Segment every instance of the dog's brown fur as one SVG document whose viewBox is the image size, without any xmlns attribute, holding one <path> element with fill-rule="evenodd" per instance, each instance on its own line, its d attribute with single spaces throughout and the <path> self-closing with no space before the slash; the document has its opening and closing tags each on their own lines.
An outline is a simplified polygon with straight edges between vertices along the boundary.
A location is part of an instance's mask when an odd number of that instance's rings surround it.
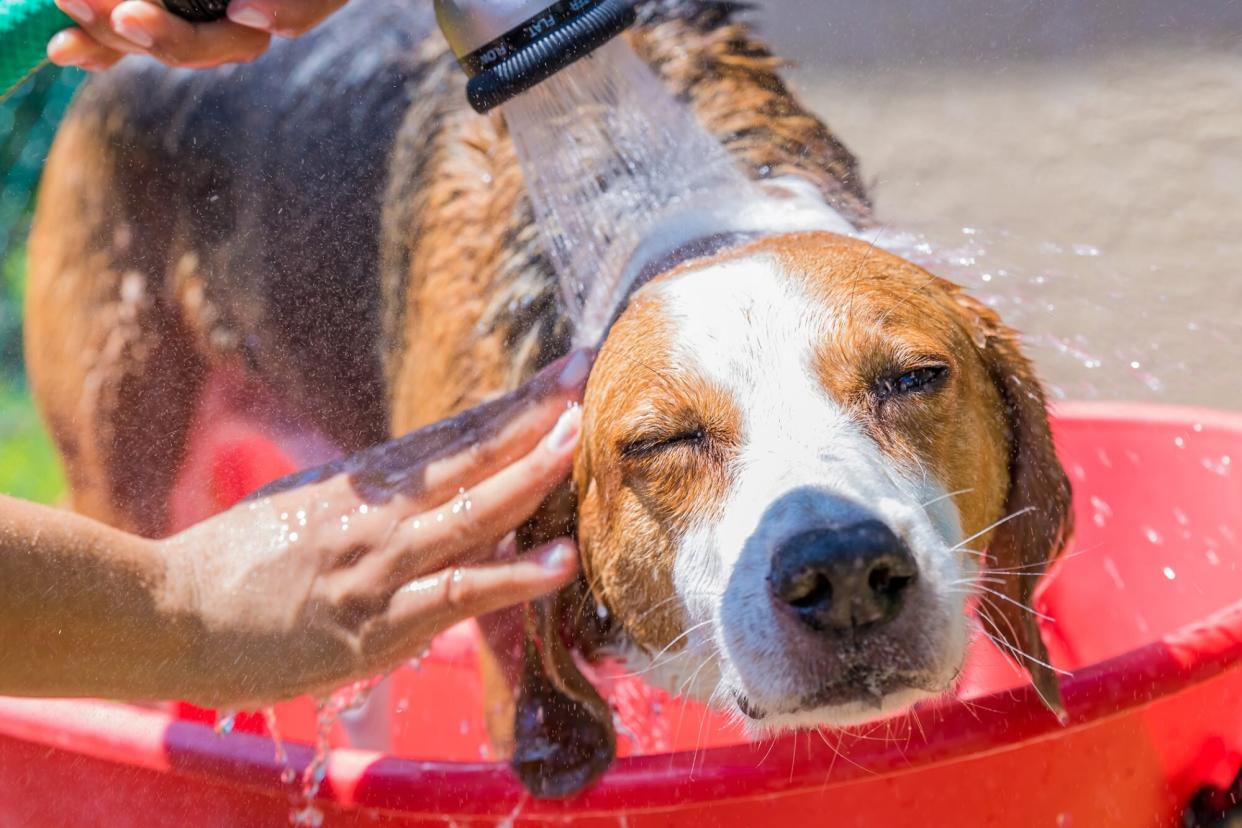
<svg viewBox="0 0 1242 828">
<path fill-rule="evenodd" d="M 151 537 L 171 531 L 170 495 L 185 457 L 195 411 L 208 379 L 226 374 L 249 393 L 250 416 L 285 428 L 314 430 L 347 452 L 440 419 L 515 387 L 567 349 L 568 337 L 509 137 L 499 116 L 479 117 L 465 106 L 464 80 L 426 13 L 401 0 L 353 5 L 302 43 L 283 44 L 256 66 L 190 75 L 145 65 L 120 69 L 86 86 L 61 130 L 47 166 L 31 248 L 26 348 L 34 389 L 68 471 L 74 507 L 85 514 Z M 755 178 L 795 175 L 812 183 L 836 210 L 860 227 L 870 219 L 852 156 L 793 98 L 776 73 L 780 65 L 739 19 L 739 4 L 709 0 L 646 0 L 629 41 Z M 587 622 L 556 609 L 588 603 L 567 599 L 532 617 L 525 653 L 525 681 L 540 712 L 606 720 L 607 710 L 573 668 L 555 626 L 565 622 L 581 633 Z M 1056 459 L 1020 453 L 1022 429 L 1046 430 L 1041 397 L 1013 386 L 1007 395 L 1017 476 L 1007 507 L 1038 505 L 1056 518 L 1066 513 L 1062 486 L 1022 485 Z M 1061 521 L 1056 532 L 1001 528 L 1014 564 L 1042 561 L 1057 547 Z M 1029 369 L 988 310 L 970 305 L 989 333 L 995 365 L 1029 379 Z M 524 533 L 527 542 L 572 528 L 573 503 L 563 497 Z M 591 756 L 546 793 L 573 790 L 603 768 Z M 515 712 L 503 692 L 490 713 L 505 737 Z M 509 686 L 517 675 L 504 657 L 488 670 L 496 687 Z M 582 739 L 606 751 L 612 730 L 605 720 Z M 284 84 L 319 58 L 323 66 L 295 84 Z M 1013 643 L 1043 653 L 1029 631 Z M 531 767 L 528 784 L 550 771 Z"/>
</svg>

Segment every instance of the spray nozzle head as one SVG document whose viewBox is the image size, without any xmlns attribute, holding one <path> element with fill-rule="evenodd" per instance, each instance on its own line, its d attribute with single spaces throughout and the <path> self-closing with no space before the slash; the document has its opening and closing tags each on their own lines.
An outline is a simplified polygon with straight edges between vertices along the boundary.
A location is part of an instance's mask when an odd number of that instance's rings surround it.
<svg viewBox="0 0 1242 828">
<path fill-rule="evenodd" d="M 610 40 L 634 22 L 636 13 L 630 0 L 560 0 L 550 3 L 545 0 L 436 0 L 435 7 L 440 27 L 459 62 L 470 78 L 467 88 L 468 100 L 476 111 L 484 113 L 540 83 Z"/>
</svg>

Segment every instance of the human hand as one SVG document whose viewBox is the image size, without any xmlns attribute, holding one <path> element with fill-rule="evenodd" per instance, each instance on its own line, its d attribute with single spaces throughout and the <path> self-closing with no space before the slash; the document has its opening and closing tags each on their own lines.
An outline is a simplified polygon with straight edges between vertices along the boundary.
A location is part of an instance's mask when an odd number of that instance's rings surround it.
<svg viewBox="0 0 1242 828">
<path fill-rule="evenodd" d="M 204 628 L 193 636 L 195 673 L 182 683 L 203 688 L 191 701 L 220 706 L 268 702 L 308 692 L 328 691 L 350 680 L 378 674 L 426 649 L 435 635 L 459 621 L 539 597 L 569 582 L 577 572 L 577 552 L 571 540 L 559 541 L 516 558 L 512 533 L 567 476 L 582 424 L 578 401 L 589 370 L 590 355 L 580 352 L 554 364 L 516 393 L 273 487 L 252 500 L 164 542 L 171 603 Z"/>
<path fill-rule="evenodd" d="M 267 49 L 271 36 L 296 37 L 312 29 L 344 4 L 345 0 L 232 0 L 227 11 L 227 19 L 209 23 L 192 24 L 169 12 L 152 0 L 56 0 L 57 5 L 79 25 L 54 35 L 48 46 L 49 59 L 60 66 L 76 66 L 93 71 L 107 69 L 126 54 L 137 53 L 148 54 L 169 65 L 198 68 L 254 60 Z"/>
</svg>

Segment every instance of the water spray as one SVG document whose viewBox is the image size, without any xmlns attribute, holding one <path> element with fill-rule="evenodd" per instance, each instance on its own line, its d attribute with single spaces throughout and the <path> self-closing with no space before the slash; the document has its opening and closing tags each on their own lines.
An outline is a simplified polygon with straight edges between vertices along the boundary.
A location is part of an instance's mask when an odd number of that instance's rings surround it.
<svg viewBox="0 0 1242 828">
<path fill-rule="evenodd" d="M 694 238 L 744 229 L 746 208 L 761 200 L 758 188 L 683 103 L 679 102 L 619 34 L 636 20 L 633 4 L 623 0 L 436 0 L 437 19 L 454 53 L 469 77 L 466 97 L 479 113 L 499 107 L 514 142 L 545 247 L 559 281 L 563 307 L 574 327 L 576 345 L 598 344 L 645 263 Z"/>
<path fill-rule="evenodd" d="M 633 0 L 434 0 L 439 27 L 468 77 L 467 100 L 480 114 L 499 108 L 512 136 L 547 253 L 558 278 L 563 308 L 574 327 L 576 345 L 592 345 L 600 341 L 643 266 L 691 239 L 753 229 L 746 213 L 764 204 L 763 194 L 686 105 L 676 99 L 619 35 L 637 20 Z M 56 32 L 76 24 L 48 0 L 0 0 L 0 99 L 46 61 L 46 44 Z M 152 0 L 189 21 L 207 22 L 224 17 L 229 0 Z"/>
</svg>

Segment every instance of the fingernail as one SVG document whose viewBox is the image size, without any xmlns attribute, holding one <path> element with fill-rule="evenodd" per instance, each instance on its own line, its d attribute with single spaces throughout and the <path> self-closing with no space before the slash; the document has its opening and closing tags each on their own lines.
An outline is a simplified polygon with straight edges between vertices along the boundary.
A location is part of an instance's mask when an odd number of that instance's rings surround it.
<svg viewBox="0 0 1242 828">
<path fill-rule="evenodd" d="M 59 7 L 67 14 L 76 20 L 80 23 L 88 24 L 94 21 L 95 14 L 92 8 L 81 0 L 58 0 Z"/>
<path fill-rule="evenodd" d="M 67 56 L 57 55 L 57 53 L 67 49 L 70 43 L 70 36 L 65 32 L 60 32 L 53 36 L 48 43 L 47 52 L 49 59 L 61 66 L 73 66 L 80 65 L 82 58 L 71 54 Z"/>
<path fill-rule="evenodd" d="M 126 40 L 144 49 L 150 49 L 154 44 L 154 39 L 150 32 L 141 24 L 127 16 L 119 16 L 112 19 L 112 27 L 115 33 Z"/>
<path fill-rule="evenodd" d="M 579 350 L 569 359 L 558 377 L 558 384 L 563 390 L 575 389 L 582 385 L 589 373 L 591 365 L 591 358 L 589 352 L 585 350 Z"/>
<path fill-rule="evenodd" d="M 558 454 L 565 452 L 576 445 L 580 434 L 581 420 L 581 409 L 576 407 L 567 410 L 561 415 L 554 427 L 546 438 L 546 447 L 551 451 Z"/>
<path fill-rule="evenodd" d="M 227 15 L 230 20 L 240 25 L 261 30 L 269 30 L 273 27 L 275 22 L 269 14 L 248 4 L 241 2 L 232 2 L 228 8 Z"/>
<path fill-rule="evenodd" d="M 573 561 L 576 556 L 576 551 L 572 543 L 568 541 L 557 541 L 540 554 L 540 564 L 546 568 L 557 570 L 563 569 Z"/>
<path fill-rule="evenodd" d="M 510 532 L 497 546 L 495 558 L 500 561 L 511 560 L 516 557 L 518 549 L 517 546 L 516 533 Z"/>
</svg>

